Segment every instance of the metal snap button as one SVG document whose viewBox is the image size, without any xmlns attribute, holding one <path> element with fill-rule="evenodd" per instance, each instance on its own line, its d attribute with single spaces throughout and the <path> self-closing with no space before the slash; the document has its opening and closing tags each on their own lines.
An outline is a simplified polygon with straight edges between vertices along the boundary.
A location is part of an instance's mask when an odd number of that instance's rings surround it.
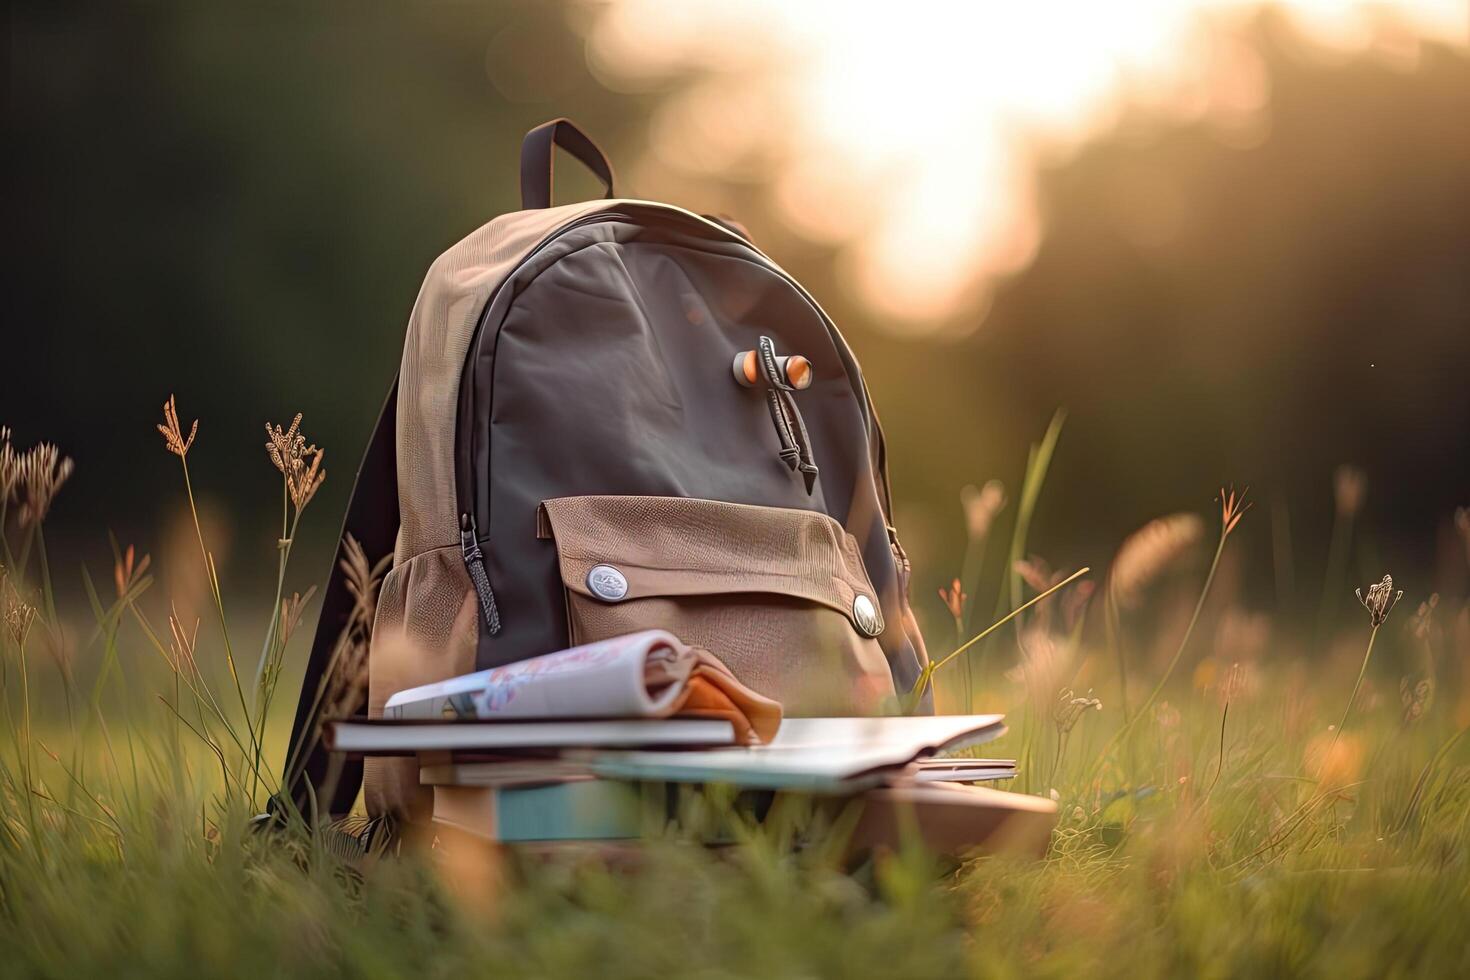
<svg viewBox="0 0 1470 980">
<path fill-rule="evenodd" d="M 872 599 L 865 594 L 858 594 L 855 598 L 853 604 L 853 614 L 856 624 L 861 632 L 870 637 L 876 637 L 881 631 L 881 624 L 877 609 Z"/>
<path fill-rule="evenodd" d="M 608 602 L 615 602 L 624 599 L 628 592 L 628 583 L 624 575 L 615 567 L 605 564 L 599 564 L 590 569 L 587 576 L 587 587 L 597 597 Z"/>
</svg>

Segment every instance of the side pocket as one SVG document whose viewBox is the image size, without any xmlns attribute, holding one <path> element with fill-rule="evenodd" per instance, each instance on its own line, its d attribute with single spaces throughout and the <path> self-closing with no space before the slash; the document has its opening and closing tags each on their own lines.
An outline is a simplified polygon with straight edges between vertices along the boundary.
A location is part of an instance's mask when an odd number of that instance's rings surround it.
<svg viewBox="0 0 1470 980">
<path fill-rule="evenodd" d="M 381 586 L 369 658 L 369 717 L 380 717 L 387 698 L 396 691 L 474 671 L 480 609 L 458 545 L 428 551 L 393 567 Z M 427 817 L 432 807 L 432 792 L 419 785 L 417 759 L 374 757 L 364 761 L 364 792 L 369 812 L 375 816 L 390 814 L 415 820 Z"/>
</svg>

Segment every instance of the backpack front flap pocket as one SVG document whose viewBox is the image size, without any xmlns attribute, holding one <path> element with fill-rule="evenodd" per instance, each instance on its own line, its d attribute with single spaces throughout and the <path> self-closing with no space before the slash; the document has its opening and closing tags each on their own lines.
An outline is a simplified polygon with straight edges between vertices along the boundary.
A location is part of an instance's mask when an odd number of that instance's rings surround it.
<svg viewBox="0 0 1470 980">
<path fill-rule="evenodd" d="M 856 540 L 828 515 L 806 511 L 687 498 L 636 496 L 581 496 L 544 500 L 538 514 L 538 536 L 555 540 L 566 603 L 570 639 L 575 645 L 650 628 L 666 629 L 687 643 L 709 649 L 749 687 L 782 702 L 787 715 L 862 714 L 883 710 L 895 696 L 890 670 L 877 638 L 885 628 L 877 598 L 862 563 Z"/>
</svg>

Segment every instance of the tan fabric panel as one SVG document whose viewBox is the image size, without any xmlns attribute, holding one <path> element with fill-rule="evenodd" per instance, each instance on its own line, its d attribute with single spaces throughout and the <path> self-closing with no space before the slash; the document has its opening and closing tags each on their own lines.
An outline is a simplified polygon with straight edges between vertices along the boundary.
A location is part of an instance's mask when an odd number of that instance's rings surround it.
<svg viewBox="0 0 1470 980">
<path fill-rule="evenodd" d="M 829 516 L 812 512 L 684 498 L 624 496 L 589 496 L 545 501 L 543 532 L 556 540 L 573 643 L 584 643 L 647 628 L 664 628 L 691 644 L 707 647 L 746 685 L 781 702 L 788 715 L 873 713 L 890 707 L 895 694 L 888 664 L 876 639 L 861 631 L 853 609 L 859 596 L 875 598 L 853 538 Z M 587 585 L 588 572 L 600 563 L 613 566 L 627 580 L 627 594 L 617 602 L 600 599 Z"/>
<path fill-rule="evenodd" d="M 369 717 L 381 717 L 386 699 L 397 691 L 474 671 L 479 621 L 478 606 L 457 545 L 428 551 L 392 568 L 381 585 L 369 659 Z M 365 796 L 370 813 L 418 814 L 433 801 L 418 785 L 417 761 L 411 758 L 370 758 L 365 761 L 364 780 Z"/>
<path fill-rule="evenodd" d="M 618 202 L 596 201 L 542 210 L 513 212 L 492 220 L 446 251 L 429 269 L 411 315 L 401 365 L 397 418 L 398 471 L 401 524 L 396 556 L 399 561 L 431 549 L 457 542 L 458 526 L 454 472 L 456 416 L 460 380 L 473 330 L 492 292 L 537 244 L 565 223 L 592 212 L 613 207 Z"/>
</svg>

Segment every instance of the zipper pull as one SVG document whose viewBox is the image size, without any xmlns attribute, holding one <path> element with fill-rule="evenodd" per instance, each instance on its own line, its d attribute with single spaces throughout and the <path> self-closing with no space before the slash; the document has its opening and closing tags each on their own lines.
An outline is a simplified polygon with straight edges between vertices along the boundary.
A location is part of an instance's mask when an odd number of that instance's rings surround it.
<svg viewBox="0 0 1470 980">
<path fill-rule="evenodd" d="M 485 567 L 483 556 L 478 543 L 478 533 L 474 517 L 464 513 L 461 518 L 461 548 L 466 568 L 477 596 L 485 625 L 492 636 L 500 631 L 501 623 L 497 605 Z"/>
</svg>

